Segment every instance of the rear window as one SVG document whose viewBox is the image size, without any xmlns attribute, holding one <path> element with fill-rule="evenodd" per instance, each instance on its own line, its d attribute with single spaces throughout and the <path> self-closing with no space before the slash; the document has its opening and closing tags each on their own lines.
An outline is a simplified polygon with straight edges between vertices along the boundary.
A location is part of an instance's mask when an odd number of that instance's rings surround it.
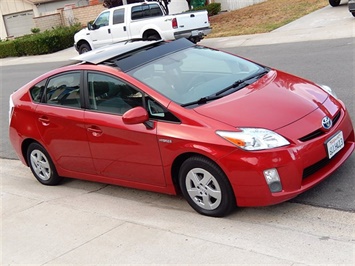
<svg viewBox="0 0 355 266">
<path fill-rule="evenodd" d="M 163 14 L 158 4 L 143 4 L 143 5 L 132 7 L 132 15 L 131 13 L 132 20 L 136 20 L 149 17 L 162 16 Z"/>
</svg>

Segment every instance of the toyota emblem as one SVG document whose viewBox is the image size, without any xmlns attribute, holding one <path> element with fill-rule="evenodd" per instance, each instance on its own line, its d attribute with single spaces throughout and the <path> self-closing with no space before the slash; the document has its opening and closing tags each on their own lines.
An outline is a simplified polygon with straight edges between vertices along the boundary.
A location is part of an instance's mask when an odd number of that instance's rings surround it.
<svg viewBox="0 0 355 266">
<path fill-rule="evenodd" d="M 324 129 L 329 130 L 332 126 L 332 120 L 327 116 L 325 116 L 322 120 L 322 125 Z"/>
</svg>

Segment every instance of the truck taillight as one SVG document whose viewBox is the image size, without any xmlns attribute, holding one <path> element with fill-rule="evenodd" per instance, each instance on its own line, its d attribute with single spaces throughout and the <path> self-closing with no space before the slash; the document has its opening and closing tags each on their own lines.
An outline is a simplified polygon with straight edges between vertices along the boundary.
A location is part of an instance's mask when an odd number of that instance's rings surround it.
<svg viewBox="0 0 355 266">
<path fill-rule="evenodd" d="M 174 29 L 178 28 L 178 23 L 176 18 L 173 18 L 172 21 L 172 26 Z"/>
</svg>

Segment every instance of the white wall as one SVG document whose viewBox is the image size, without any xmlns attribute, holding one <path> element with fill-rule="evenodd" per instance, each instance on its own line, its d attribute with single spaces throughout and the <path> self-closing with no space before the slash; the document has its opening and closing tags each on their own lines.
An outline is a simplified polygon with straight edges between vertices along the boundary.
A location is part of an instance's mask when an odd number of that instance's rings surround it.
<svg viewBox="0 0 355 266">
<path fill-rule="evenodd" d="M 227 10 L 229 11 L 239 9 L 248 6 L 266 1 L 267 0 L 215 0 L 216 3 L 221 3 L 221 10 Z"/>
<path fill-rule="evenodd" d="M 238 9 L 255 4 L 263 2 L 268 0 L 210 0 L 209 2 L 221 3 L 221 10 L 227 10 L 229 11 Z M 170 14 L 179 13 L 188 10 L 188 6 L 186 0 L 172 0 L 169 4 L 169 8 Z"/>
</svg>

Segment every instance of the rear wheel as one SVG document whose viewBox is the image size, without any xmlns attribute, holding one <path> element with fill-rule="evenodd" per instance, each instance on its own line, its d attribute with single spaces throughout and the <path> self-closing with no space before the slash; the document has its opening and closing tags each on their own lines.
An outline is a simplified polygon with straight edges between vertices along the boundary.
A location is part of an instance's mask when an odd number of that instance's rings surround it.
<svg viewBox="0 0 355 266">
<path fill-rule="evenodd" d="M 179 172 L 179 181 L 181 190 L 185 198 L 193 209 L 199 213 L 207 216 L 220 217 L 224 216 L 231 212 L 236 206 L 235 198 L 229 182 L 226 176 L 220 168 L 215 163 L 204 157 L 200 156 L 195 156 L 186 160 L 182 165 Z"/>
<path fill-rule="evenodd" d="M 334 7 L 339 6 L 340 2 L 342 1 L 340 0 L 329 0 L 329 4 Z"/>
<path fill-rule="evenodd" d="M 160 40 L 161 38 L 158 34 L 154 34 L 149 36 L 148 35 L 147 40 L 153 41 L 154 40 Z"/>
<path fill-rule="evenodd" d="M 33 143 L 29 145 L 27 152 L 27 160 L 31 170 L 33 174 L 39 182 L 45 185 L 56 185 L 60 183 L 63 177 L 58 176 L 57 172 L 53 163 L 49 155 L 46 151 L 39 143 Z"/>
</svg>

